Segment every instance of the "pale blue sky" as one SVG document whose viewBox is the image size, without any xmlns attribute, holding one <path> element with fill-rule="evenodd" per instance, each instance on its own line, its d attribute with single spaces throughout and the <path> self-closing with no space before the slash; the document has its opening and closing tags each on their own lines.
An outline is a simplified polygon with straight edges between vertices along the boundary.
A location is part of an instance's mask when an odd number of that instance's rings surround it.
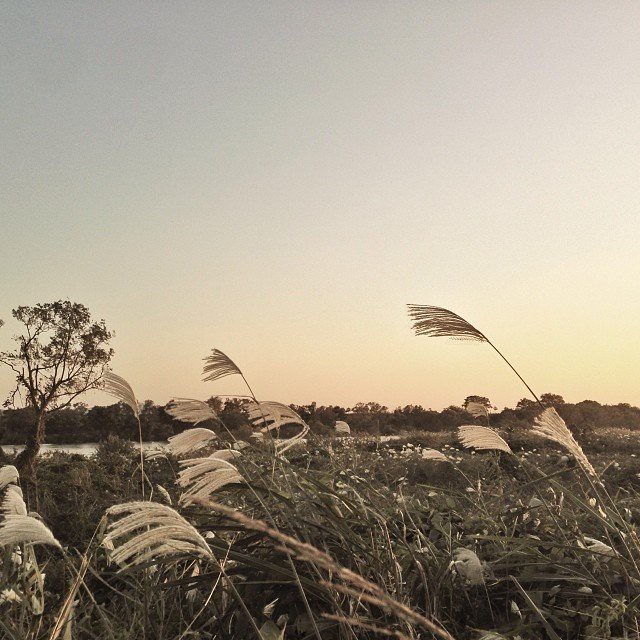
<svg viewBox="0 0 640 640">
<path fill-rule="evenodd" d="M 243 390 L 238 380 L 200 383 L 201 358 L 216 346 L 239 362 L 260 398 L 289 402 L 419 404 L 439 408 L 479 392 L 500 405 L 515 403 L 526 391 L 486 346 L 413 337 L 404 307 L 407 302 L 442 305 L 468 318 L 510 356 L 535 390 L 560 392 L 569 400 L 640 403 L 640 290 L 640 5 L 635 2 L 236 2 L 3 2 L 0 65 L 2 76 L 2 227 L 5 239 L 0 257 L 0 318 L 8 319 L 11 307 L 62 298 L 82 302 L 116 331 L 114 369 L 129 380 L 139 396 L 165 402 L 173 395 L 200 397 Z M 11 387 L 8 372 L 0 372 L 0 391 Z M 0 345 L 7 345 L 11 324 L 0 331 Z"/>
</svg>

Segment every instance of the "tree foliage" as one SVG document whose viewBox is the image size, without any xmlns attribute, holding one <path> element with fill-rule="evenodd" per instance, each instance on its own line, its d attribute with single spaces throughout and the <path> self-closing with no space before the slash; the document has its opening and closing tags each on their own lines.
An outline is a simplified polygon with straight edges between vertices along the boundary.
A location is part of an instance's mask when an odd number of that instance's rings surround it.
<svg viewBox="0 0 640 640">
<path fill-rule="evenodd" d="M 22 468 L 30 473 L 45 434 L 45 420 L 48 413 L 68 407 L 81 394 L 98 387 L 105 366 L 114 354 L 108 344 L 113 335 L 106 327 L 104 320 L 94 321 L 89 311 L 84 305 L 65 300 L 38 304 L 34 306 L 20 306 L 12 311 L 13 318 L 22 325 L 22 332 L 14 336 L 15 349 L 0 351 L 0 362 L 10 368 L 15 374 L 15 386 L 4 403 L 6 407 L 14 406 L 19 397 L 24 405 L 32 408 L 35 414 L 34 426 L 26 448 L 20 459 Z"/>
</svg>

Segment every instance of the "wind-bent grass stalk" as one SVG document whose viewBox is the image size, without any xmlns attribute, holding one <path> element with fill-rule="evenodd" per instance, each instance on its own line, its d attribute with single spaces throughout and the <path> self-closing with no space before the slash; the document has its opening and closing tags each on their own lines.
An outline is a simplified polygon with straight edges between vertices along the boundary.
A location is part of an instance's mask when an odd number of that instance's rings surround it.
<svg viewBox="0 0 640 640">
<path fill-rule="evenodd" d="M 111 371 L 106 371 L 103 375 L 103 379 L 104 385 L 103 390 L 128 406 L 132 411 L 137 422 L 139 439 L 140 451 L 141 489 L 142 499 L 145 500 L 145 493 L 144 450 L 141 421 L 140 416 L 140 405 L 137 400 L 132 388 L 125 379 Z"/>
<path fill-rule="evenodd" d="M 504 361 L 520 380 L 540 406 L 544 406 L 538 397 L 529 385 L 505 356 L 489 339 L 486 335 L 458 315 L 446 309 L 435 306 L 408 304 L 409 315 L 413 321 L 413 329 L 417 335 L 425 335 L 433 337 L 449 337 L 454 339 L 486 342 Z"/>
</svg>

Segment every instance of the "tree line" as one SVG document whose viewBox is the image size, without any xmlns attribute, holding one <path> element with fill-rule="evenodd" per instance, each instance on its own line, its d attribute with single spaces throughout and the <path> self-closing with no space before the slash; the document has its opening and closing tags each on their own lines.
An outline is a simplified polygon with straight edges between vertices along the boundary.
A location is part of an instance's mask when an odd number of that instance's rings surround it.
<svg viewBox="0 0 640 640">
<path fill-rule="evenodd" d="M 461 406 L 452 405 L 440 411 L 425 408 L 419 405 L 408 405 L 391 409 L 374 402 L 359 403 L 352 407 L 310 404 L 304 405 L 289 404 L 310 426 L 313 432 L 320 435 L 330 435 L 337 420 L 348 422 L 354 434 L 391 435 L 409 431 L 428 432 L 451 431 L 461 425 L 484 421 L 471 415 L 463 408 L 471 401 L 480 401 L 492 411 L 490 401 L 480 396 L 468 396 Z M 112 436 L 133 440 L 138 438 L 137 423 L 129 408 L 122 403 L 89 407 L 81 402 L 50 414 L 48 421 L 46 441 L 53 444 L 83 443 L 100 441 Z M 608 427 L 640 430 L 640 408 L 628 404 L 604 405 L 592 400 L 567 404 L 559 394 L 542 394 L 541 401 L 546 405 L 555 407 L 571 429 L 578 433 Z M 252 433 L 246 411 L 246 400 L 235 398 L 224 399 L 215 396 L 206 400 L 218 414 L 224 426 L 212 422 L 200 425 L 215 429 L 223 438 L 227 431 L 240 438 L 246 438 Z M 145 441 L 162 441 L 192 425 L 175 421 L 162 406 L 148 400 L 142 404 L 141 413 L 142 434 Z M 0 414 L 0 444 L 25 444 L 34 420 L 34 408 L 5 409 Z M 541 409 L 537 402 L 522 398 L 515 407 L 489 413 L 491 425 L 499 430 L 530 425 L 533 418 Z"/>
</svg>

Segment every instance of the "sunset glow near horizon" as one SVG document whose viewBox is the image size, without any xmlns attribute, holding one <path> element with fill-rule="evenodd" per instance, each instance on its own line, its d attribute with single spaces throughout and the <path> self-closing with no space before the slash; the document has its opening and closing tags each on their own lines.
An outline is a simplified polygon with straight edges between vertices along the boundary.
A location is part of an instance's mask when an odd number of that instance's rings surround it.
<svg viewBox="0 0 640 640">
<path fill-rule="evenodd" d="M 113 369 L 129 381 L 139 398 L 164 403 L 174 396 L 201 398 L 247 392 L 237 375 L 212 383 L 201 382 L 202 360 L 215 346 L 239 364 L 260 399 L 291 403 L 417 405 L 439 409 L 478 393 L 502 408 L 528 396 L 525 388 L 489 345 L 413 336 L 406 303 L 438 305 L 454 311 L 485 333 L 510 359 L 537 393 L 558 392 L 569 402 L 640 403 L 640 74 L 640 6 L 636 3 L 413 3 L 252 2 L 120 3 L 23 2 L 2 5 L 3 148 L 0 313 L 0 349 L 9 348 L 17 327 L 10 318 L 12 308 L 65 298 L 84 304 L 115 333 Z M 0 395 L 12 390 L 11 371 L 0 367 Z M 93 394 L 87 401 L 108 404 L 109 397 Z"/>
</svg>

